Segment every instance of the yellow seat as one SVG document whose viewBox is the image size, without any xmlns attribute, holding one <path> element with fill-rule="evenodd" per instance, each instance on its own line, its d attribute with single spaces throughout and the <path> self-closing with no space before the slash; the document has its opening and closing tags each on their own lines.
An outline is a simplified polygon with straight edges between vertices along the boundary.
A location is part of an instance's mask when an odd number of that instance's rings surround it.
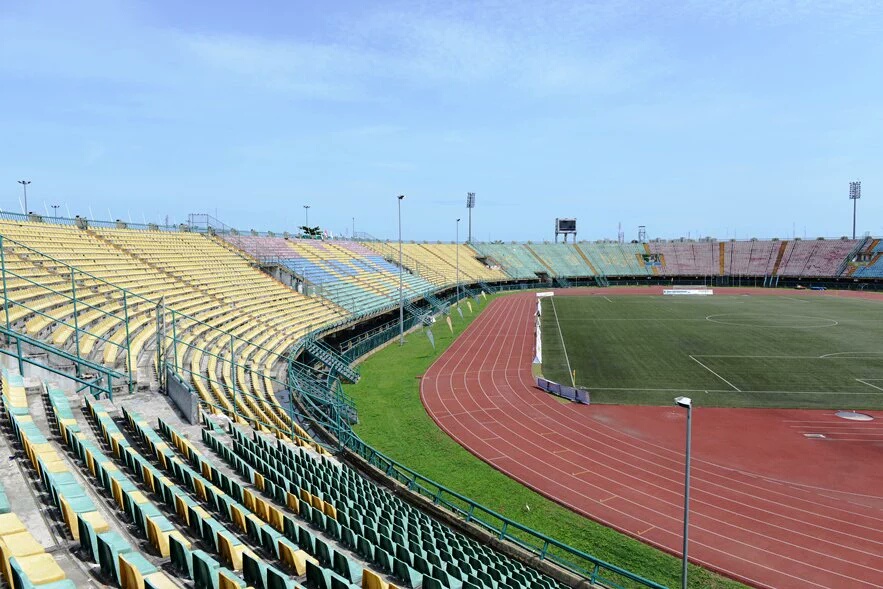
<svg viewBox="0 0 883 589">
<path fill-rule="evenodd" d="M 22 531 L 21 532 L 0 536 L 0 560 L 3 566 L 3 575 L 7 583 L 12 585 L 11 570 L 9 562 L 12 557 L 19 558 L 45 552 L 43 546 L 38 543 L 28 531 Z"/>
<path fill-rule="evenodd" d="M 25 531 L 26 529 L 24 525 L 15 513 L 9 513 L 5 514 L 0 514 L 0 537 Z"/>
<path fill-rule="evenodd" d="M 15 559 L 23 573 L 32 584 L 37 586 L 59 581 L 65 579 L 65 575 L 63 571 L 60 567 L 50 555 L 45 553 L 36 554 Z"/>
<path fill-rule="evenodd" d="M 110 530 L 108 523 L 104 519 L 102 515 L 97 511 L 83 513 L 78 516 L 85 522 L 90 524 L 96 535 Z"/>
</svg>

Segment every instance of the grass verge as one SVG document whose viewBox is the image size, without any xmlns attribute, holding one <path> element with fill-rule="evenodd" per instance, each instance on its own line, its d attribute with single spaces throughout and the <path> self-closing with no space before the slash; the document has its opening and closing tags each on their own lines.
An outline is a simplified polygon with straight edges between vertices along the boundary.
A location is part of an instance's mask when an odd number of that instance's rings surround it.
<svg viewBox="0 0 883 589">
<path fill-rule="evenodd" d="M 405 345 L 401 347 L 396 342 L 376 353 L 361 364 L 361 379 L 358 384 L 345 386 L 346 391 L 357 403 L 360 421 L 356 431 L 366 442 L 431 479 L 508 517 L 580 550 L 669 587 L 680 586 L 680 560 L 564 508 L 527 488 L 478 459 L 446 435 L 425 412 L 419 396 L 419 378 L 439 355 L 464 331 L 480 311 L 473 302 L 474 315 L 464 307 L 464 319 L 452 311 L 453 334 L 442 320 L 432 327 L 436 347 L 434 351 L 425 333 L 417 332 L 407 335 Z M 691 565 L 688 586 L 698 589 L 744 587 L 736 582 Z"/>
</svg>

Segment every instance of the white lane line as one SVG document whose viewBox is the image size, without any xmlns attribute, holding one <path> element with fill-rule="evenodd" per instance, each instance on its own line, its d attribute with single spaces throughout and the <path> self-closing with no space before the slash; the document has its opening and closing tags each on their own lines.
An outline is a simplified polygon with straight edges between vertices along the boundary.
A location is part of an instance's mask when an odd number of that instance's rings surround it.
<svg viewBox="0 0 883 589">
<path fill-rule="evenodd" d="M 721 376 L 717 373 L 704 364 L 698 360 L 692 355 L 689 355 L 690 358 L 715 376 L 738 392 L 743 392 L 739 388 L 734 385 L 729 381 Z"/>
</svg>

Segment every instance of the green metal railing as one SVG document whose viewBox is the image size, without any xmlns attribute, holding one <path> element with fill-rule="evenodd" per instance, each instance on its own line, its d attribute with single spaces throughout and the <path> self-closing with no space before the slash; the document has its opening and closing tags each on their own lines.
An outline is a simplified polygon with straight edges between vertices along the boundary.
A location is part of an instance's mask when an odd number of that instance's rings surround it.
<svg viewBox="0 0 883 589">
<path fill-rule="evenodd" d="M 296 394 L 309 415 L 335 438 L 339 448 L 346 448 L 406 487 L 459 515 L 467 522 L 481 527 L 501 540 L 512 542 L 543 560 L 549 560 L 575 573 L 586 576 L 591 582 L 613 588 L 642 587 L 665 589 L 661 585 L 567 545 L 515 521 L 426 477 L 389 457 L 366 443 L 355 434 L 346 418 L 346 407 L 336 399 L 331 382 L 308 382 L 308 373 L 294 368 L 295 360 L 290 357 L 289 382 L 291 391 Z M 347 358 L 354 359 L 370 350 L 369 345 L 379 346 L 396 337 L 399 332 L 398 321 L 393 321 L 348 346 L 344 353 Z M 516 290 L 535 285 L 517 283 L 508 286 Z M 412 327 L 419 319 L 411 316 Z"/>
<path fill-rule="evenodd" d="M 293 424 L 315 422 L 332 434 L 340 447 L 346 447 L 399 482 L 497 536 L 537 555 L 610 587 L 649 587 L 657 589 L 661 586 L 555 540 L 502 515 L 423 476 L 364 443 L 353 432 L 347 417 L 352 408 L 335 379 L 317 378 L 312 370 L 297 370 L 296 358 L 242 338 L 233 332 L 166 306 L 164 301 L 149 298 L 0 235 L 0 270 L 2 274 L 5 323 L 0 330 L 9 345 L 0 352 L 17 359 L 21 370 L 26 363 L 74 381 L 90 394 L 111 396 L 116 382 L 134 386 L 133 370 L 138 358 L 132 358 L 131 310 L 156 314 L 156 370 L 163 375 L 167 368 L 192 390 L 202 383 L 201 406 L 290 437 L 308 441 L 297 433 Z M 72 353 L 15 330 L 9 314 L 19 304 L 29 317 L 41 317 L 70 328 L 75 341 Z M 82 352 L 79 339 L 88 336 L 126 350 L 126 374 L 89 360 Z M 118 342 L 79 324 L 79 318 L 90 312 L 119 321 L 126 334 Z M 250 353 L 266 352 L 263 362 L 286 363 L 289 367 L 286 383 L 255 367 L 251 356 L 240 356 L 246 347 Z M 41 267 L 42 281 L 7 264 L 7 255 L 14 252 L 18 261 L 26 260 L 34 267 Z M 379 345 L 395 336 L 398 330 L 389 326 L 356 345 L 363 347 L 369 343 Z M 283 391 L 296 395 L 308 412 L 305 416 L 296 411 L 292 402 L 281 404 L 272 396 Z M 84 290 L 121 306 L 122 312 L 112 313 L 83 294 Z M 310 332 L 316 339 L 352 321 L 351 316 Z M 71 319 L 58 319 L 45 309 L 71 304 Z M 265 417 L 270 410 L 287 416 L 291 426 L 285 429 Z M 49 356 L 73 364 L 75 374 L 69 374 L 51 364 Z M 242 372 L 255 383 L 252 389 L 263 390 L 270 386 L 269 396 L 251 391 L 239 380 Z M 37 289 L 39 295 L 22 300 L 17 296 L 22 285 Z M 42 308 L 28 300 L 45 300 L 42 295 L 58 297 L 51 306 Z M 219 396 L 229 391 L 233 399 L 229 407 L 220 402 Z M 240 409 L 251 406 L 264 409 L 249 416 Z M 201 364 L 207 361 L 217 364 L 216 371 L 205 371 Z M 518 289 L 536 285 L 515 283 L 503 287 Z M 45 353 L 46 359 L 28 353 L 28 348 Z M 10 296 L 9 283 L 15 281 L 16 296 Z M 196 352 L 203 357 L 195 368 L 192 364 Z M 284 347 L 294 350 L 300 348 L 292 341 Z M 191 366 L 181 365 L 190 352 Z M 51 275 L 61 276 L 63 280 L 48 280 Z"/>
</svg>

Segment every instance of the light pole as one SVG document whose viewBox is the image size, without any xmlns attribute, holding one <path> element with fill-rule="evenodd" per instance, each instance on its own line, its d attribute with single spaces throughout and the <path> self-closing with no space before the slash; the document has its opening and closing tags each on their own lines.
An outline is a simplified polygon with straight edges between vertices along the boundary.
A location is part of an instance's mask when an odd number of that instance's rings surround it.
<svg viewBox="0 0 883 589">
<path fill-rule="evenodd" d="M 683 541 L 682 582 L 682 589 L 687 589 L 688 561 L 688 537 L 689 515 L 690 488 L 691 436 L 692 402 L 690 398 L 681 396 L 674 399 L 677 406 L 687 409 L 686 436 L 685 477 L 684 506 Z"/>
<path fill-rule="evenodd" d="M 305 227 L 309 227 L 308 217 L 308 213 L 310 206 L 311 205 L 303 205 L 303 206 L 305 210 Z"/>
<path fill-rule="evenodd" d="M 849 182 L 849 199 L 853 200 L 854 205 L 853 218 L 853 226 L 852 235 L 853 241 L 856 237 L 856 216 L 857 200 L 861 198 L 861 182 L 859 181 Z"/>
<path fill-rule="evenodd" d="M 460 291 L 459 268 L 459 223 L 461 219 L 457 217 L 456 222 L 456 285 L 456 298 L 458 306 L 460 301 Z"/>
<path fill-rule="evenodd" d="M 32 182 L 28 180 L 19 180 L 18 183 L 22 185 L 23 189 L 24 205 L 25 212 L 26 217 L 28 213 L 27 196 L 27 186 Z"/>
<path fill-rule="evenodd" d="M 472 210 L 475 206 L 475 197 L 476 193 L 472 192 L 468 192 L 467 195 L 468 222 L 468 234 L 467 243 L 472 244 Z"/>
<path fill-rule="evenodd" d="M 352 239 L 355 239 L 355 217 L 352 217 Z"/>
<path fill-rule="evenodd" d="M 398 227 L 399 249 L 399 304 L 400 326 L 400 346 L 404 345 L 403 302 L 403 278 L 402 255 L 402 242 L 401 219 L 401 205 L 402 201 L 405 197 L 405 195 L 400 195 L 397 197 L 398 203 Z"/>
<path fill-rule="evenodd" d="M 60 206 L 61 205 L 50 205 L 53 210 L 53 214 L 55 219 L 58 219 L 57 210 Z"/>
</svg>

